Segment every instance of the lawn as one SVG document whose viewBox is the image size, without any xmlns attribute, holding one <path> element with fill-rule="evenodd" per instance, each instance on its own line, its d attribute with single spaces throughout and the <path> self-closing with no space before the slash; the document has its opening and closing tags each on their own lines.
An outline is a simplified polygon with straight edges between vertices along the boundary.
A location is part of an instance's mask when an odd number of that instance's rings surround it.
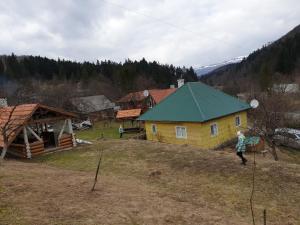
<svg viewBox="0 0 300 225">
<path fill-rule="evenodd" d="M 150 142 L 146 141 L 106 139 L 101 141 L 97 141 L 92 145 L 79 147 L 74 150 L 45 155 L 28 162 L 7 161 L 1 169 L 0 210 L 0 224 L 18 224 L 18 220 L 25 224 L 136 224 L 237 224 L 241 225 L 252 224 L 249 202 L 252 182 L 252 165 L 242 166 L 236 156 L 230 151 L 214 151 L 202 150 L 192 147 Z M 257 224 L 262 224 L 262 209 L 267 209 L 268 224 L 277 225 L 299 225 L 300 197 L 299 190 L 300 186 L 299 165 L 295 159 L 299 157 L 299 153 L 286 154 L 286 152 L 279 152 L 281 161 L 275 162 L 268 156 L 257 155 L 257 164 L 254 199 L 254 206 Z M 91 194 L 90 190 L 99 156 L 99 150 L 104 150 L 97 190 Z M 5 212 L 15 212 L 18 216 L 14 219 L 13 214 Z M 250 162 L 253 155 L 247 155 Z M 159 171 L 161 175 L 151 175 Z"/>
<path fill-rule="evenodd" d="M 96 122 L 92 128 L 90 129 L 80 131 L 76 131 L 76 137 L 80 139 L 91 141 L 101 138 L 120 139 L 118 130 L 121 123 L 117 122 L 114 121 L 110 123 L 106 121 L 99 121 L 101 122 Z M 129 134 L 125 133 L 123 136 L 124 139 L 134 136 L 136 134 Z M 124 127 L 129 127 L 131 126 L 131 122 L 126 122 Z"/>
</svg>

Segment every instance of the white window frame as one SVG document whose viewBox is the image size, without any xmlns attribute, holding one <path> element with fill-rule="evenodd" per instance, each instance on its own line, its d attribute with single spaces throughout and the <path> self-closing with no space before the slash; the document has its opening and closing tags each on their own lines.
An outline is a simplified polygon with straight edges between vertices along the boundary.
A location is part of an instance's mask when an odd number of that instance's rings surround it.
<svg viewBox="0 0 300 225">
<path fill-rule="evenodd" d="M 235 124 L 236 127 L 240 127 L 242 123 L 241 121 L 241 117 L 242 116 L 239 115 L 235 116 L 235 122 L 234 120 Z M 237 123 L 237 118 L 239 118 L 239 124 L 237 125 L 236 121 Z"/>
<path fill-rule="evenodd" d="M 187 127 L 183 126 L 175 126 L 175 130 L 176 138 L 181 139 L 187 139 Z M 186 130 L 185 131 L 185 135 L 178 136 L 177 130 L 178 128 Z"/>
<path fill-rule="evenodd" d="M 151 130 L 153 134 L 157 134 L 157 125 L 155 124 L 151 124 Z M 155 133 L 153 129 L 153 128 L 155 127 Z"/>
<path fill-rule="evenodd" d="M 217 123 L 214 123 L 210 124 L 210 133 L 212 137 L 217 136 L 219 133 L 218 124 Z M 214 135 L 212 132 L 212 128 L 215 124 L 216 129 L 216 133 Z"/>
</svg>

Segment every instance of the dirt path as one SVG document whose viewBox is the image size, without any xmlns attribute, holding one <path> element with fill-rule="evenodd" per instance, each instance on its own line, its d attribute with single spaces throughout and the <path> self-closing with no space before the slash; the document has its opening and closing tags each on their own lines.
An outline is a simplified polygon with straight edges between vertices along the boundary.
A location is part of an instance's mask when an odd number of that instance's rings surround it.
<svg viewBox="0 0 300 225">
<path fill-rule="evenodd" d="M 178 200 L 172 197 L 172 194 L 167 194 L 150 185 L 146 185 L 142 182 L 133 177 L 101 176 L 97 191 L 93 193 L 89 191 L 91 187 L 93 178 L 93 173 L 89 172 L 80 172 L 60 169 L 37 163 L 28 163 L 13 161 L 6 161 L 4 166 L 0 167 L 0 183 L 1 187 L 0 192 L 0 207 L 4 212 L 13 214 L 0 219 L 0 224 L 28 224 L 32 225 L 55 224 L 59 225 L 70 224 L 74 225 L 81 224 L 87 225 L 102 224 L 197 224 L 213 224 L 232 225 L 237 224 L 241 225 L 246 224 L 239 216 L 232 218 L 223 218 L 222 211 L 217 208 L 208 207 L 205 202 L 192 203 Z"/>
</svg>

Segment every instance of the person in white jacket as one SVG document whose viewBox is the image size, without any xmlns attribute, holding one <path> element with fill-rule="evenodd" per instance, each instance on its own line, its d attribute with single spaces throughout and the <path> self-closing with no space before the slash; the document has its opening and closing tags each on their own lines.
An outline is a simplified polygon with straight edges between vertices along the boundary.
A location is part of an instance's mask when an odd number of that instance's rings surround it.
<svg viewBox="0 0 300 225">
<path fill-rule="evenodd" d="M 120 137 L 121 139 L 124 132 L 124 130 L 122 126 L 122 125 L 120 125 L 119 130 Z"/>
<path fill-rule="evenodd" d="M 244 165 L 246 165 L 247 159 L 243 156 L 243 152 L 244 153 L 246 149 L 246 145 L 245 140 L 246 139 L 244 135 L 241 131 L 238 131 L 237 134 L 238 137 L 238 141 L 236 145 L 236 152 L 237 152 L 236 154 L 241 158 L 243 166 Z"/>
</svg>

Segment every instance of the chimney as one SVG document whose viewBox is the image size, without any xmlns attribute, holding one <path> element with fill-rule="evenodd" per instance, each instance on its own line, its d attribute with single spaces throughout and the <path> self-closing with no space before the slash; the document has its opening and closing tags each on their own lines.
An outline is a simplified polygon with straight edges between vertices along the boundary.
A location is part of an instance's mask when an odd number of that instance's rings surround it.
<svg viewBox="0 0 300 225">
<path fill-rule="evenodd" d="M 175 88 L 175 86 L 176 85 L 172 84 L 171 83 L 170 88 Z"/>
<path fill-rule="evenodd" d="M 0 96 L 0 108 L 3 107 L 7 107 L 8 106 L 7 101 L 7 99 L 5 98 L 1 98 Z"/>
<path fill-rule="evenodd" d="M 179 79 L 177 80 L 178 84 L 178 88 L 179 88 L 184 85 L 184 79 Z"/>
</svg>

